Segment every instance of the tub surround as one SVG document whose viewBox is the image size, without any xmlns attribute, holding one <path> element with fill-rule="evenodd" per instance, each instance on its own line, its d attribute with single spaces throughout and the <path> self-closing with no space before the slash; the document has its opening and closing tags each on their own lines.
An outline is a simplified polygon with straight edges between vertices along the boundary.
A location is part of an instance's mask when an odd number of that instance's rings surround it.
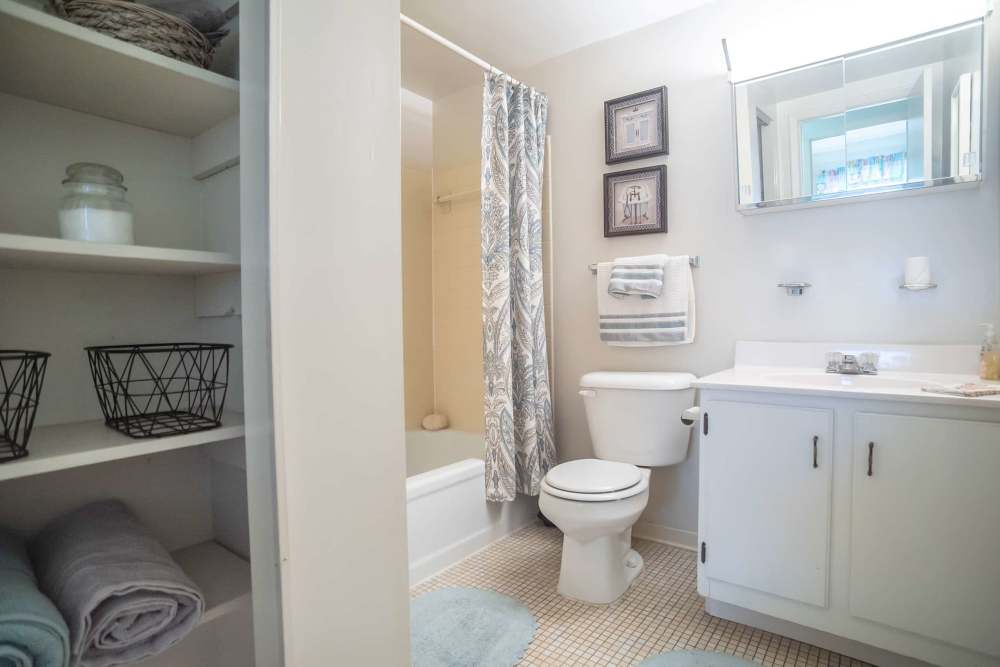
<svg viewBox="0 0 1000 667">
<path fill-rule="evenodd" d="M 973 381 L 978 351 L 975 346 L 907 346 L 827 344 L 737 343 L 735 368 L 695 381 L 701 392 L 698 589 L 710 614 L 772 630 L 880 665 L 911 665 L 913 659 L 950 666 L 1000 665 L 1000 609 L 995 602 L 1000 595 L 1000 490 L 995 481 L 1000 464 L 1000 401 L 996 397 L 964 398 L 925 393 L 920 388 L 925 381 Z M 874 351 L 882 355 L 879 376 L 844 376 L 824 373 L 824 353 Z"/>
</svg>

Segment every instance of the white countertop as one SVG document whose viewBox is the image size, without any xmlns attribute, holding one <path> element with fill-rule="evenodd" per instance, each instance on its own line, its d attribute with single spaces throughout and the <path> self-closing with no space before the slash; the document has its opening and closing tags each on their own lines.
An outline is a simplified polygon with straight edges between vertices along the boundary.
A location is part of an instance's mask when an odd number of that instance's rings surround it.
<svg viewBox="0 0 1000 667">
<path fill-rule="evenodd" d="M 928 385 L 952 385 L 970 382 L 989 384 L 979 379 L 976 375 L 920 372 L 881 371 L 875 376 L 828 374 L 822 368 L 808 367 L 741 365 L 733 368 L 697 379 L 693 384 L 695 388 L 762 392 L 876 400 L 889 400 L 971 407 L 1000 408 L 1000 395 L 972 398 L 925 392 L 922 387 Z"/>
</svg>

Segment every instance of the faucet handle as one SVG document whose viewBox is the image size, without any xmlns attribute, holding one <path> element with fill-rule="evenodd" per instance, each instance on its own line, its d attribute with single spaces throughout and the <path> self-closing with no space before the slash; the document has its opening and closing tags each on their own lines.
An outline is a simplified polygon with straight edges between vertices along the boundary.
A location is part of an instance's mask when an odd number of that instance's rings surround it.
<svg viewBox="0 0 1000 667">
<path fill-rule="evenodd" d="M 833 373 L 838 372 L 844 359 L 843 353 L 834 351 L 826 352 L 826 372 Z"/>
<path fill-rule="evenodd" d="M 866 352 L 858 354 L 858 361 L 863 373 L 868 374 L 876 374 L 879 358 L 879 354 L 876 352 Z"/>
</svg>

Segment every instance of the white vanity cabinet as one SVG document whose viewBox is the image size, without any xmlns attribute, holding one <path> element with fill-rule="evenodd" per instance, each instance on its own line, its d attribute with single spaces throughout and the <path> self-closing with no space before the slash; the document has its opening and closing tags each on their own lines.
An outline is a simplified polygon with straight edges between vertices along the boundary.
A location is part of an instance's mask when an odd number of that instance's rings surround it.
<svg viewBox="0 0 1000 667">
<path fill-rule="evenodd" d="M 704 478 L 703 531 L 700 543 L 708 577 L 821 607 L 827 606 L 831 502 L 833 414 L 831 410 L 719 400 L 703 402 L 702 465 L 713 473 Z"/>
<path fill-rule="evenodd" d="M 829 344 L 739 343 L 735 368 L 696 380 L 700 393 L 698 586 L 708 613 L 794 638 L 883 667 L 911 667 L 929 664 L 953 667 L 1000 667 L 1000 396 L 969 400 L 922 391 L 927 384 L 953 384 L 975 380 L 975 346 L 871 346 L 891 368 L 873 376 L 845 376 L 823 373 L 824 350 L 861 351 L 865 348 Z"/>
<path fill-rule="evenodd" d="M 851 528 L 849 608 L 852 615 L 1000 657 L 1000 480 L 1000 423 L 866 413 L 854 416 L 851 476 Z"/>
</svg>

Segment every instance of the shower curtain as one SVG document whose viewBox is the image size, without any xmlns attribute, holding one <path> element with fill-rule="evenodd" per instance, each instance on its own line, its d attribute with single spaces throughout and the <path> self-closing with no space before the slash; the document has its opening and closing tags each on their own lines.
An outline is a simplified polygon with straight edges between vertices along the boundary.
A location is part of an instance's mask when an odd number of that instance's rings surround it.
<svg viewBox="0 0 1000 667">
<path fill-rule="evenodd" d="M 519 494 L 538 495 L 542 478 L 556 460 L 548 369 L 543 295 L 541 193 L 548 97 L 499 73 L 488 73 L 484 81 L 482 129 L 481 224 L 483 296 L 483 347 L 485 390 L 486 494 L 488 501 L 511 501 Z"/>
</svg>

